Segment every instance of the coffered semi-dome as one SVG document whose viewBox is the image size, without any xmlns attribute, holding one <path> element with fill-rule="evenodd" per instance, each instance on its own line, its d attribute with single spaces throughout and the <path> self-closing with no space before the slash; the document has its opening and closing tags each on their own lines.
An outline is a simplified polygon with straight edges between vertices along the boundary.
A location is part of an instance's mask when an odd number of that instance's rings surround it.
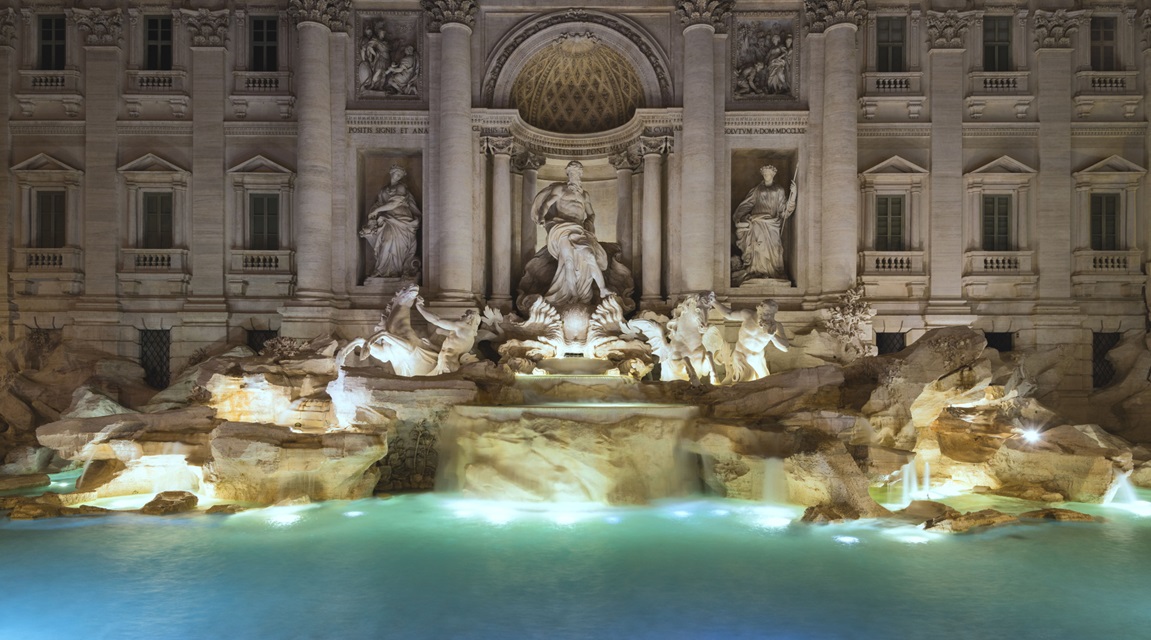
<svg viewBox="0 0 1151 640">
<path fill-rule="evenodd" d="M 547 131 L 572 134 L 601 132 L 623 125 L 633 117 L 636 109 L 645 106 L 643 86 L 638 75 L 629 60 L 592 34 L 578 35 L 564 34 L 530 58 L 517 76 L 511 88 L 511 106 L 516 107 L 525 122 Z"/>
</svg>

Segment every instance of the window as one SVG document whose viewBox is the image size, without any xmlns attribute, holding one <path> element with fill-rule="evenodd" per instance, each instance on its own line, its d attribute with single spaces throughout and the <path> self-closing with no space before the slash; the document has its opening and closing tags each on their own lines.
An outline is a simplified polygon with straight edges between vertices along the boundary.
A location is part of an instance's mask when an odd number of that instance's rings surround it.
<svg viewBox="0 0 1151 640">
<path fill-rule="evenodd" d="M 1097 251 L 1114 251 L 1119 249 L 1119 193 L 1092 193 L 1090 203 L 1090 241 L 1091 249 Z"/>
<path fill-rule="evenodd" d="M 879 355 L 897 353 L 906 347 L 906 333 L 880 332 L 876 332 L 876 344 Z"/>
<path fill-rule="evenodd" d="M 254 17 L 251 21 L 251 49 L 250 70 L 260 72 L 273 72 L 278 70 L 278 19 L 274 17 Z"/>
<path fill-rule="evenodd" d="M 168 387 L 170 376 L 170 350 L 171 338 L 169 330 L 140 330 L 140 359 L 141 365 L 145 372 L 145 382 L 153 388 L 162 389 Z"/>
<path fill-rule="evenodd" d="M 1011 32 L 1012 18 L 1008 16 L 988 16 L 983 18 L 983 70 L 989 72 L 1005 72 L 1011 70 Z"/>
<path fill-rule="evenodd" d="M 904 251 L 903 231 L 904 225 L 904 196 L 883 196 L 876 197 L 876 229 L 875 250 L 880 251 Z"/>
<path fill-rule="evenodd" d="M 1116 367 L 1107 357 L 1108 353 L 1120 343 L 1121 333 L 1113 333 L 1093 332 L 1092 359 L 1093 387 L 1097 389 L 1107 386 L 1113 382 L 1116 374 Z"/>
<path fill-rule="evenodd" d="M 987 343 L 987 347 L 994 349 L 1001 353 L 1005 353 L 1013 351 L 1013 333 L 1009 332 L 983 332 Z"/>
<path fill-rule="evenodd" d="M 173 48 L 172 29 L 172 19 L 168 17 L 148 17 L 145 21 L 145 69 L 153 71 L 167 71 L 172 69 L 172 52 Z"/>
<path fill-rule="evenodd" d="M 61 190 L 37 191 L 35 201 L 35 219 L 32 246 L 36 248 L 61 248 L 65 246 L 66 192 Z"/>
<path fill-rule="evenodd" d="M 279 235 L 279 194 L 251 193 L 249 197 L 249 249 L 256 250 L 279 250 L 280 246 Z"/>
<path fill-rule="evenodd" d="M 141 247 L 148 249 L 173 249 L 173 194 L 169 192 L 145 192 L 143 196 L 143 233 Z"/>
<path fill-rule="evenodd" d="M 982 250 L 987 251 L 1013 251 L 1011 239 L 1011 214 L 1012 204 L 1010 195 L 998 194 L 1000 195 L 984 195 L 982 207 Z"/>
<path fill-rule="evenodd" d="M 879 17 L 876 24 L 877 32 L 877 62 L 876 71 L 881 72 L 904 72 L 904 51 L 906 35 L 905 27 L 906 21 L 904 17 Z"/>
<path fill-rule="evenodd" d="M 41 16 L 39 20 L 40 31 L 39 70 L 65 70 L 66 42 L 65 37 L 66 33 L 64 16 Z"/>
<path fill-rule="evenodd" d="M 1096 71 L 1117 71 L 1116 51 L 1117 47 L 1117 19 L 1106 17 L 1093 17 L 1090 22 L 1091 36 L 1091 70 Z"/>
</svg>

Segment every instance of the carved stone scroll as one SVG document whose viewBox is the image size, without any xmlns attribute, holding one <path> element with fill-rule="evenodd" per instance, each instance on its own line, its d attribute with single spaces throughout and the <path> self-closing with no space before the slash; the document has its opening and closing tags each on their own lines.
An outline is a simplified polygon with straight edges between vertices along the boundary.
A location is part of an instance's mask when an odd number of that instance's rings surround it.
<svg viewBox="0 0 1151 640">
<path fill-rule="evenodd" d="M 961 49 L 965 46 L 963 40 L 968 29 L 975 20 L 975 16 L 968 12 L 959 12 L 955 10 L 949 10 L 945 12 L 928 11 L 927 18 L 927 28 L 929 39 L 929 43 L 932 49 Z"/>
<path fill-rule="evenodd" d="M 420 6 L 426 11 L 429 17 L 428 29 L 432 32 L 439 32 L 444 24 L 451 23 L 457 23 L 462 24 L 470 28 L 474 28 L 475 22 L 475 15 L 478 11 L 478 4 L 473 0 L 421 0 Z"/>
<path fill-rule="evenodd" d="M 298 24 L 304 22 L 316 22 L 324 25 L 334 32 L 342 32 L 347 31 L 350 21 L 351 0 L 290 0 L 288 5 L 287 12 L 291 19 Z"/>
<path fill-rule="evenodd" d="M 188 28 L 192 47 L 218 47 L 225 46 L 228 40 L 229 14 L 228 10 L 211 11 L 202 8 L 195 11 L 186 9 L 180 10 L 179 16 Z"/>
<path fill-rule="evenodd" d="M 841 2 L 836 0 L 805 0 L 806 21 L 809 31 L 813 33 L 822 33 L 829 27 L 839 24 L 849 23 L 859 26 L 867 16 L 866 0 L 845 0 Z"/>
<path fill-rule="evenodd" d="M 119 44 L 123 25 L 123 13 L 118 9 L 107 11 L 97 8 L 88 10 L 82 9 L 74 9 L 68 14 L 76 23 L 80 31 L 85 32 L 85 44 L 89 46 L 115 46 Z"/>
<path fill-rule="evenodd" d="M 733 0 L 680 0 L 677 4 L 677 12 L 685 28 L 697 24 L 703 24 L 712 26 L 716 32 L 722 33 L 724 31 L 726 15 L 730 12 L 734 5 Z"/>
<path fill-rule="evenodd" d="M 1071 37 L 1078 31 L 1079 25 L 1083 18 L 1083 12 L 1079 11 L 1071 12 L 1061 9 L 1054 12 L 1036 11 L 1034 16 L 1035 30 L 1035 42 L 1037 48 L 1068 48 L 1072 46 Z"/>
</svg>

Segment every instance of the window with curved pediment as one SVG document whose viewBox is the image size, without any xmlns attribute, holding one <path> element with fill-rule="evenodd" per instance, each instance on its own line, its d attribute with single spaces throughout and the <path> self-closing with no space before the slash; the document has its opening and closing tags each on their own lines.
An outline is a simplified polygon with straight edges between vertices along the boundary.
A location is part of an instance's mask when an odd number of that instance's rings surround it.
<svg viewBox="0 0 1151 640">
<path fill-rule="evenodd" d="M 511 91 L 511 102 L 527 123 L 551 132 L 572 134 L 601 132 L 623 125 L 633 117 L 636 110 L 645 106 L 644 90 L 639 77 L 631 63 L 621 54 L 591 34 L 575 35 L 565 34 L 532 57 L 517 76 Z"/>
</svg>

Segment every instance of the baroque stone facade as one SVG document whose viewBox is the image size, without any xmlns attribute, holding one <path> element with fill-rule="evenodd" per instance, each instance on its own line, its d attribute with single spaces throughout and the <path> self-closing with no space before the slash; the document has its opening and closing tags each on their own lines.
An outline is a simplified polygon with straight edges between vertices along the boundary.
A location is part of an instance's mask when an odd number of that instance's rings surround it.
<svg viewBox="0 0 1151 640">
<path fill-rule="evenodd" d="M 713 290 L 730 308 L 749 310 L 768 297 L 779 302 L 778 321 L 793 334 L 816 327 L 847 290 L 864 292 L 880 346 L 911 343 L 931 327 L 968 324 L 1023 361 L 1061 409 L 1086 409 L 1111 340 L 1140 341 L 1147 323 L 1148 216 L 1147 6 L 1083 3 L 1074 10 L 976 2 L 957 12 L 950 6 L 775 0 L 594 6 L 532 13 L 503 0 L 206 2 L 197 4 L 47 3 L 22 0 L 0 10 L 0 81 L 13 99 L 0 102 L 0 143 L 7 165 L 0 178 L 0 258 L 6 266 L 1 314 L 7 339 L 47 330 L 178 372 L 199 351 L 272 336 L 369 335 L 392 293 L 418 282 L 430 308 L 450 318 L 486 304 L 512 312 L 527 265 L 546 244 L 546 231 L 531 218 L 534 195 L 568 180 L 564 168 L 578 158 L 596 236 L 630 274 L 638 308 L 666 314 L 688 295 Z M 738 207 L 761 184 L 761 167 L 771 165 L 788 214 L 772 233 L 773 277 L 733 277 L 754 249 L 755 235 L 740 241 Z M 381 195 L 394 165 L 403 169 L 404 242 L 377 237 L 394 207 Z M 381 248 L 402 246 L 395 269 Z M 739 323 L 727 320 L 726 333 L 735 340 Z"/>
</svg>

